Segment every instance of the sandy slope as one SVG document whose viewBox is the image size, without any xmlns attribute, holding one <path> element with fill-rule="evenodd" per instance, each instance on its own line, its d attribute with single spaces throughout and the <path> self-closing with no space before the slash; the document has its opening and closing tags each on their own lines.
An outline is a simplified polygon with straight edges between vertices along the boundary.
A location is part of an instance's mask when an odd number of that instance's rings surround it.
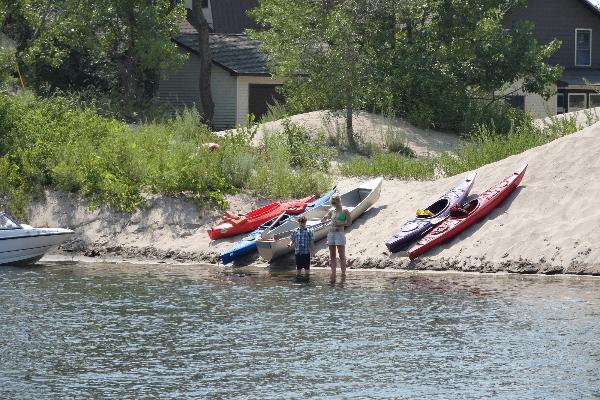
<svg viewBox="0 0 600 400">
<path fill-rule="evenodd" d="M 600 274 L 600 210 L 598 198 L 600 194 L 600 124 L 596 124 L 577 133 L 479 169 L 472 193 L 481 193 L 507 176 L 525 162 L 529 167 L 520 187 L 486 219 L 465 231 L 458 237 L 413 262 L 397 254 L 389 255 L 383 242 L 417 209 L 425 207 L 459 180 L 458 176 L 427 182 L 384 181 L 380 201 L 361 218 L 354 222 L 348 234 L 348 250 L 351 266 L 355 268 L 451 269 L 469 271 L 495 271 Z M 49 193 L 45 199 L 37 202 L 30 207 L 30 224 L 41 226 L 53 225 L 68 226 L 76 230 L 77 240 L 69 246 L 90 255 L 120 255 L 126 257 L 170 259 L 185 261 L 214 261 L 214 257 L 240 237 L 210 242 L 205 230 L 218 216 L 216 212 L 198 212 L 193 205 L 177 200 L 156 198 L 151 200 L 151 208 L 131 216 L 103 210 L 89 211 L 81 201 L 72 196 Z M 231 197 L 234 210 L 246 211 L 258 203 L 246 196 Z M 322 241 L 318 246 L 316 265 L 325 265 L 327 252 Z M 358 179 L 346 179 L 337 183 L 340 191 L 351 189 Z M 249 257 L 243 262 L 265 265 L 255 257 Z"/>
<path fill-rule="evenodd" d="M 388 256 L 383 243 L 399 224 L 416 209 L 427 205 L 457 181 L 458 176 L 425 183 L 388 181 L 383 190 L 380 202 L 371 211 L 369 220 L 359 220 L 349 236 L 351 258 L 376 258 L 369 263 L 413 268 L 452 269 L 482 271 L 508 270 L 517 272 L 590 273 L 600 274 L 600 211 L 598 207 L 600 160 L 600 123 L 582 131 L 479 169 L 472 193 L 481 193 L 507 176 L 524 163 L 530 164 L 519 189 L 485 219 L 449 242 L 411 263 L 406 258 L 396 255 Z"/>
<path fill-rule="evenodd" d="M 391 131 L 399 133 L 404 136 L 407 145 L 419 155 L 431 154 L 443 151 L 452 150 L 460 141 L 459 137 L 455 134 L 426 129 L 417 128 L 400 118 L 385 118 L 381 116 L 363 111 L 354 113 L 353 120 L 353 128 L 358 140 L 380 144 L 384 144 L 384 135 Z M 326 136 L 337 137 L 344 139 L 345 133 L 345 117 L 339 113 L 323 110 L 294 115 L 289 118 L 291 122 L 307 129 L 308 133 L 314 137 L 321 130 Z M 282 131 L 284 119 L 261 124 L 254 138 L 255 145 L 259 143 L 266 132 Z M 221 134 L 226 131 L 216 133 Z"/>
</svg>

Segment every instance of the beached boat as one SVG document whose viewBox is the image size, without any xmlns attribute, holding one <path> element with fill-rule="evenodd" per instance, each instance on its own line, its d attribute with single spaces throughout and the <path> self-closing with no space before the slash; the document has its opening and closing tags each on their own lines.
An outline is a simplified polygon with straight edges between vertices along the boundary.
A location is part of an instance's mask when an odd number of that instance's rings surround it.
<svg viewBox="0 0 600 400">
<path fill-rule="evenodd" d="M 392 236 L 385 243 L 388 249 L 392 252 L 396 252 L 404 248 L 410 243 L 422 237 L 438 223 L 449 215 L 451 208 L 458 204 L 464 202 L 472 187 L 477 173 L 470 173 L 454 187 L 446 193 L 438 200 L 424 209 L 423 215 L 419 215 L 415 218 L 408 221 Z"/>
<path fill-rule="evenodd" d="M 297 217 L 294 217 L 274 229 L 269 229 L 262 233 L 260 238 L 256 240 L 256 245 L 260 255 L 265 261 L 270 261 L 291 251 L 289 247 L 291 233 L 298 227 Z M 380 195 L 383 178 L 377 178 L 363 184 L 348 192 L 341 195 L 341 201 L 344 208 L 349 211 L 352 221 L 356 219 L 361 215 L 379 199 Z M 332 205 L 323 205 L 301 214 L 307 218 L 306 227 L 313 232 L 314 241 L 318 241 L 327 235 L 331 222 L 330 220 L 323 222 L 320 220 L 332 209 Z"/>
<path fill-rule="evenodd" d="M 442 222 L 414 245 L 408 252 L 409 258 L 412 260 L 436 246 L 455 236 L 488 214 L 507 197 L 519 185 L 526 171 L 527 163 L 508 177 L 476 198 L 463 205 L 460 210 L 452 210 L 450 216 Z"/>
<path fill-rule="evenodd" d="M 0 212 L 0 265 L 8 264 L 14 265 L 30 264 L 40 260 L 49 249 L 62 243 L 73 235 L 73 231 L 68 229 L 58 228 L 35 228 L 25 224 L 19 224 L 12 218 L 4 213 Z"/>
<path fill-rule="evenodd" d="M 271 203 L 242 215 L 227 211 L 223 214 L 221 222 L 208 230 L 209 237 L 213 240 L 250 232 L 256 229 L 264 223 L 284 213 L 293 214 L 298 214 L 304 212 L 307 204 L 315 200 L 316 196 L 312 195 L 302 199 L 285 202 L 275 202 Z"/>
<path fill-rule="evenodd" d="M 251 233 L 238 242 L 234 244 L 219 256 L 220 261 L 227 264 L 239 258 L 256 250 L 256 240 L 260 237 L 261 233 L 268 229 L 273 229 L 281 225 L 294 216 L 292 214 L 284 213 L 270 220 L 260 226 Z M 315 208 L 329 202 L 332 196 L 335 192 L 335 186 L 331 191 L 327 193 L 313 202 L 307 204 L 305 212 Z"/>
</svg>

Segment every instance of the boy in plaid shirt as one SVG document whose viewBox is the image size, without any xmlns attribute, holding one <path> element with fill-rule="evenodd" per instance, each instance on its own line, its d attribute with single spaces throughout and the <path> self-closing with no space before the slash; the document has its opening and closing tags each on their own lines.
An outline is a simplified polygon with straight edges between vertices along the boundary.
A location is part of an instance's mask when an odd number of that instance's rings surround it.
<svg viewBox="0 0 600 400">
<path fill-rule="evenodd" d="M 294 246 L 296 265 L 298 271 L 306 268 L 307 272 L 310 268 L 310 254 L 314 252 L 313 233 L 306 228 L 306 217 L 302 215 L 297 219 L 299 227 L 291 233 L 291 241 L 288 245 L 288 247 Z"/>
</svg>

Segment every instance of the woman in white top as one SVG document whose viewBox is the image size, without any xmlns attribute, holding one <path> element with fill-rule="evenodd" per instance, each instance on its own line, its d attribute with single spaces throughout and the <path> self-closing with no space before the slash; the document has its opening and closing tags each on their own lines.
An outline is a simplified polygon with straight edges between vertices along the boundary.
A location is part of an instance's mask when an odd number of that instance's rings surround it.
<svg viewBox="0 0 600 400">
<path fill-rule="evenodd" d="M 330 255 L 331 277 L 335 279 L 336 271 L 336 250 L 340 260 L 340 265 L 342 276 L 346 275 L 346 269 L 347 265 L 346 261 L 345 248 L 346 241 L 345 234 L 345 227 L 350 226 L 351 222 L 351 217 L 349 212 L 343 208 L 339 194 L 334 194 L 331 199 L 331 204 L 335 207 L 322 220 L 332 220 L 332 224 L 329 232 L 327 236 L 327 244 L 329 248 Z"/>
</svg>

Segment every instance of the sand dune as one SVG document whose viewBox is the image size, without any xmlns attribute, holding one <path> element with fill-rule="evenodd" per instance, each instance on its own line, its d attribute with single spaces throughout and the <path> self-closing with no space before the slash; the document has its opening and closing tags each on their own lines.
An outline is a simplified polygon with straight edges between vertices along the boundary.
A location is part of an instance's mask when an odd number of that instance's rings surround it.
<svg viewBox="0 0 600 400">
<path fill-rule="evenodd" d="M 450 151 L 460 143 L 460 139 L 456 134 L 415 127 L 401 118 L 389 118 L 363 111 L 357 111 L 353 117 L 353 128 L 358 141 L 369 142 L 384 146 L 386 134 L 393 133 L 401 136 L 407 146 L 411 148 L 417 155 L 435 154 L 444 151 Z M 288 118 L 291 122 L 305 128 L 310 136 L 315 136 L 322 131 L 327 137 L 336 138 L 335 140 L 345 140 L 345 128 L 346 124 L 344 115 L 326 110 L 321 110 L 295 115 Z M 263 137 L 268 132 L 282 131 L 285 119 L 265 123 L 260 125 L 254 138 L 254 142 L 257 146 Z M 223 131 L 216 134 L 222 134 L 228 131 Z"/>
<path fill-rule="evenodd" d="M 347 250 L 351 268 L 401 268 L 495 272 L 600 274 L 600 152 L 600 123 L 579 132 L 479 169 L 472 193 L 480 193 L 502 180 L 524 163 L 530 164 L 519 188 L 489 216 L 450 241 L 412 262 L 398 254 L 390 255 L 384 244 L 385 240 L 418 209 L 429 205 L 459 180 L 460 175 L 426 182 L 391 180 L 384 181 L 381 198 L 372 209 L 354 223 L 347 235 L 348 241 Z M 68 226 L 76 230 L 79 239 L 72 244 L 72 249 L 94 256 L 118 255 L 127 258 L 148 258 L 187 261 L 214 261 L 217 255 L 240 237 L 211 242 L 205 230 L 219 216 L 216 211 L 199 212 L 190 204 L 179 200 L 151 198 L 151 208 L 130 216 L 103 209 L 89 212 L 84 202 L 65 194 L 48 193 L 45 199 L 33 204 L 30 209 L 30 222 L 34 225 L 53 225 Z M 246 196 L 231 197 L 234 210 L 245 211 L 255 206 L 256 201 Z M 323 242 L 317 246 L 316 265 L 325 266 L 328 253 Z M 343 179 L 337 183 L 341 192 L 353 187 L 360 179 Z M 266 265 L 254 256 L 244 260 L 245 264 Z M 281 260 L 279 264 L 289 264 L 290 260 Z"/>
<path fill-rule="evenodd" d="M 457 181 L 459 177 L 451 177 L 425 183 L 392 181 L 385 182 L 380 200 L 371 213 L 371 218 L 358 229 L 353 229 L 348 236 L 350 257 L 357 259 L 374 258 L 386 266 L 412 268 L 455 269 L 471 271 L 499 271 L 565 273 L 600 273 L 600 211 L 597 198 L 600 194 L 600 124 L 596 124 L 577 133 L 495 163 L 480 168 L 472 192 L 481 193 L 507 176 L 524 163 L 530 164 L 519 188 L 503 203 L 486 218 L 450 241 L 411 263 L 404 257 L 397 255 L 389 256 L 383 243 L 403 221 L 413 214 L 414 210 L 428 205 Z M 350 182 L 342 182 L 341 189 L 351 186 Z"/>
</svg>

